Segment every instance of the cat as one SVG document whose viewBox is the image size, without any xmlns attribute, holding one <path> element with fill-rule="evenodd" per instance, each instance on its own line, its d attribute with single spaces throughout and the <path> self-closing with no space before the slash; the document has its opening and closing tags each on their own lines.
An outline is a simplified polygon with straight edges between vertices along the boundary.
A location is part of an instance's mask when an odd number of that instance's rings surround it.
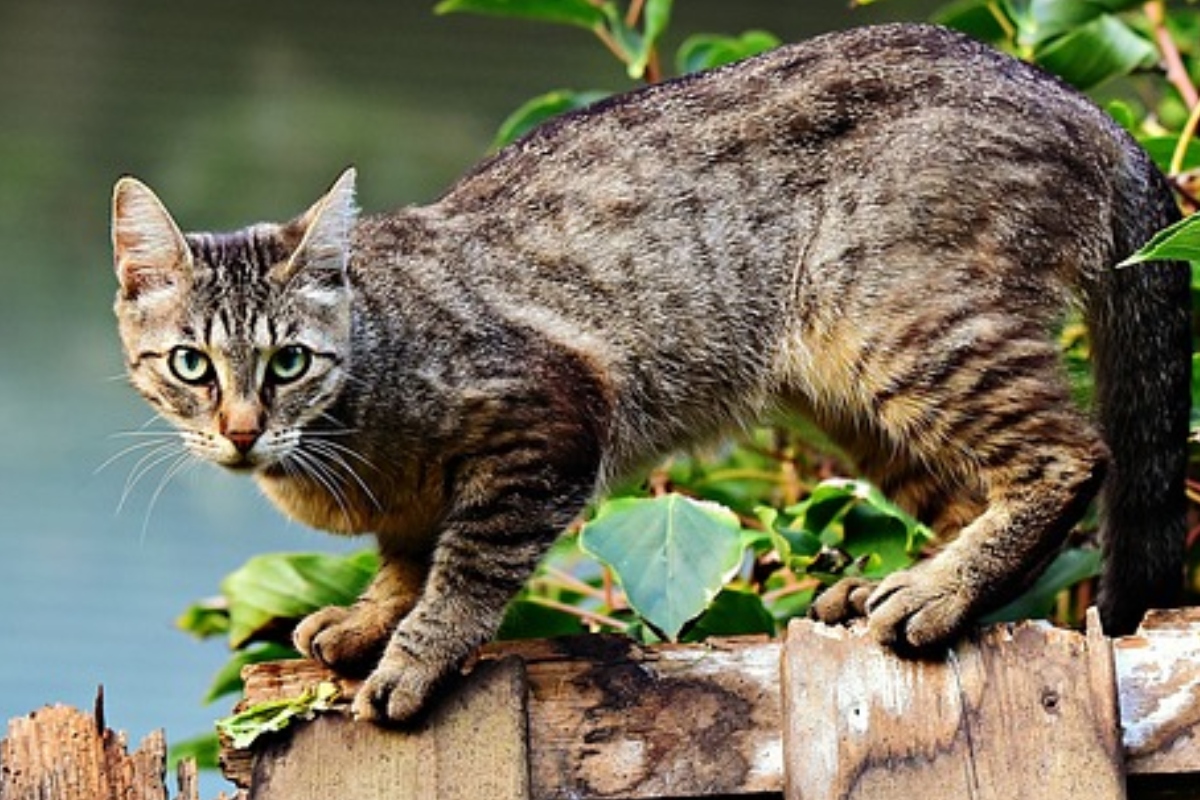
<svg viewBox="0 0 1200 800">
<path fill-rule="evenodd" d="M 895 500 L 952 540 L 939 554 L 876 585 L 845 581 L 818 598 L 813 613 L 829 623 L 864 615 L 876 639 L 903 652 L 948 645 L 982 614 L 1012 599 L 1043 569 L 1102 487 L 1104 571 L 1099 606 L 1109 633 L 1130 632 L 1148 606 L 1175 604 L 1182 582 L 1191 347 L 1189 269 L 1180 262 L 1113 268 L 1177 215 L 1168 183 L 1129 136 L 1086 98 L 1036 69 L 944 28 L 903 23 L 828 34 L 735 64 L 633 91 L 549 122 L 481 164 L 430 205 L 359 217 L 352 168 L 298 219 L 220 234 L 183 234 L 156 195 L 132 177 L 117 182 L 112 209 L 118 322 L 131 381 L 200 458 L 250 474 L 285 515 L 334 533 L 374 533 L 382 555 L 379 575 L 353 608 L 326 608 L 301 621 L 294 638 L 300 651 L 341 673 L 369 675 L 353 705 L 357 716 L 391 724 L 414 719 L 444 679 L 496 630 L 502 613 L 556 536 L 610 483 L 670 452 L 786 411 L 808 414 Z M 1097 385 L 1094 416 L 1073 401 L 1054 333 L 1066 310 L 1078 305 L 1089 324 Z"/>
</svg>

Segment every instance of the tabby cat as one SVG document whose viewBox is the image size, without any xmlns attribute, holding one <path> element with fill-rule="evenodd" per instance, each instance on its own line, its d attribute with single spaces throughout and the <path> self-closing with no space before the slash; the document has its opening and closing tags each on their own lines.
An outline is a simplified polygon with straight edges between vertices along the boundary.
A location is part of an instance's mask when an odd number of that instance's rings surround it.
<svg viewBox="0 0 1200 800">
<path fill-rule="evenodd" d="M 1053 557 L 1093 496 L 1103 487 L 1105 569 L 1099 606 L 1109 632 L 1129 632 L 1149 605 L 1172 605 L 1181 586 L 1190 369 L 1189 273 L 1179 262 L 1113 269 L 1176 214 L 1168 184 L 1130 137 L 1088 101 L 1050 76 L 959 35 L 929 26 L 898 24 L 827 35 L 719 69 L 635 91 L 552 121 L 483 163 L 430 205 L 358 217 L 351 169 L 302 217 L 227 233 L 183 234 L 153 192 L 130 177 L 116 184 L 113 215 L 119 326 L 132 382 L 200 458 L 253 475 L 267 496 L 293 519 L 337 533 L 374 532 L 383 558 L 380 574 L 355 606 L 315 612 L 294 633 L 301 651 L 340 672 L 370 674 L 354 704 L 360 717 L 398 724 L 420 712 L 436 686 L 496 630 L 502 611 L 557 535 L 610 482 L 671 452 L 786 410 L 809 414 L 890 496 L 953 541 L 936 556 L 875 586 L 844 582 L 817 601 L 815 615 L 830 622 L 865 614 L 876 638 L 903 651 L 941 647 L 979 616 L 1015 597 Z M 1096 422 L 1072 400 L 1053 331 L 1073 304 L 1089 321 L 1097 383 Z"/>
</svg>

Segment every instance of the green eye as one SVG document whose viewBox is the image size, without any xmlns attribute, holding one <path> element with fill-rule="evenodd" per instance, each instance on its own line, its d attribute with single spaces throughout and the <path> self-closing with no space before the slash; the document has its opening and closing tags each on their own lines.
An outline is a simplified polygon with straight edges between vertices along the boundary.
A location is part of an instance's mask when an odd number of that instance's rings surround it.
<svg viewBox="0 0 1200 800">
<path fill-rule="evenodd" d="M 198 349 L 185 346 L 178 346 L 171 351 L 169 359 L 169 366 L 174 375 L 183 382 L 192 385 L 200 385 L 211 382 L 214 376 L 212 363 L 208 356 Z"/>
<path fill-rule="evenodd" d="M 311 363 L 311 353 L 307 348 L 300 345 L 288 345 L 275 352 L 268 365 L 269 377 L 279 384 L 289 383 L 297 380 L 305 374 Z"/>
</svg>

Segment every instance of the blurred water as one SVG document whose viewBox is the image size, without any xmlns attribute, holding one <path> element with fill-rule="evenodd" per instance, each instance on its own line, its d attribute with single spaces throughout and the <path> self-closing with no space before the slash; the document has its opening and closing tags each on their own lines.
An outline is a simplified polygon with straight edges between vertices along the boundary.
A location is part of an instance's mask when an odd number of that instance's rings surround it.
<svg viewBox="0 0 1200 800">
<path fill-rule="evenodd" d="M 109 723 L 136 738 L 163 726 L 172 742 L 205 730 L 227 707 L 203 708 L 197 700 L 226 654 L 218 643 L 197 644 L 173 628 L 173 618 L 192 600 L 215 593 L 220 579 L 253 554 L 272 550 L 335 549 L 353 545 L 287 523 L 260 499 L 250 483 L 209 469 L 192 470 L 159 489 L 160 470 L 149 475 L 117 511 L 135 456 L 95 470 L 129 442 L 110 435 L 144 425 L 150 412 L 123 382 L 110 305 L 114 287 L 107 238 L 109 192 L 116 177 L 132 172 L 153 185 L 187 229 L 232 227 L 260 218 L 285 218 L 307 207 L 347 163 L 359 167 L 362 205 L 371 210 L 429 199 L 483 153 L 499 120 L 525 98 L 551 88 L 623 87 L 622 71 L 583 32 L 469 17 L 433 17 L 430 3 L 352 1 L 162 3 L 151 0 L 0 0 L 0 530 L 0 722 L 57 701 L 90 709 L 98 684 L 105 685 Z M 842 0 L 678 0 L 676 31 L 736 31 L 761 26 L 788 38 L 902 14 L 932 3 L 885 3 L 851 14 Z M 210 777 L 204 791 L 214 795 L 218 781 Z"/>
</svg>

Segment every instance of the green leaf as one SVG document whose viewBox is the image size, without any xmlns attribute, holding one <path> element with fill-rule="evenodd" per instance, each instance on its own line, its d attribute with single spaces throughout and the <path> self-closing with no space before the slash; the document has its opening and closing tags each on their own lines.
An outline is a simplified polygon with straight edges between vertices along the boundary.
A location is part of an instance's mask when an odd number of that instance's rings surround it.
<svg viewBox="0 0 1200 800">
<path fill-rule="evenodd" d="M 276 624 L 299 619 L 312 612 L 329 605 L 349 605 L 361 594 L 377 571 L 379 558 L 371 550 L 347 556 L 337 556 L 322 554 L 268 554 L 255 557 L 224 579 L 221 585 L 222 592 L 229 604 L 230 622 L 229 638 L 231 647 L 239 648 Z"/>
<path fill-rule="evenodd" d="M 220 766 L 219 762 L 220 744 L 217 733 L 208 733 L 178 742 L 170 746 L 168 754 L 168 770 L 174 772 L 178 767 L 179 762 L 188 759 L 194 760 L 198 768 L 208 770 L 217 770 Z"/>
<path fill-rule="evenodd" d="M 434 11 L 438 14 L 457 13 L 464 12 L 514 18 L 521 18 L 551 23 L 573 25 L 591 30 L 604 23 L 604 15 L 601 9 L 588 0 L 444 0 L 435 6 Z"/>
<path fill-rule="evenodd" d="M 293 648 L 273 642 L 269 642 L 235 652 L 231 658 L 216 673 L 202 702 L 209 704 L 227 695 L 239 692 L 244 688 L 241 676 L 243 668 L 248 665 L 268 661 L 276 661 L 296 659 L 300 657 L 299 653 Z"/>
<path fill-rule="evenodd" d="M 680 75 L 713 68 L 756 55 L 778 46 L 781 42 L 778 38 L 769 32 L 758 30 L 749 30 L 736 37 L 706 34 L 693 35 L 684 41 L 676 53 L 676 68 Z"/>
<path fill-rule="evenodd" d="M 684 637 L 685 641 L 701 641 L 712 636 L 725 636 L 763 634 L 773 635 L 777 632 L 775 619 L 764 605 L 761 597 L 754 592 L 725 587 L 716 597 Z"/>
<path fill-rule="evenodd" d="M 1169 172 L 1179 141 L 1179 135 L 1172 135 L 1151 136 L 1139 138 L 1139 143 L 1160 169 L 1165 172 Z M 1187 143 L 1180 171 L 1187 171 L 1200 167 L 1200 141 L 1192 137 Z"/>
<path fill-rule="evenodd" d="M 567 90 L 555 90 L 530 99 L 507 117 L 501 125 L 493 142 L 493 148 L 498 149 L 520 138 L 545 121 L 558 115 L 585 107 L 606 97 L 609 93 L 601 91 L 592 91 L 578 92 Z"/>
<path fill-rule="evenodd" d="M 581 533 L 580 547 L 611 567 L 620 582 L 633 609 L 670 639 L 676 639 L 683 625 L 700 614 L 738 567 L 743 555 L 737 515 L 717 504 L 694 501 L 676 493 L 653 499 L 625 498 L 606 502 Z"/>
<path fill-rule="evenodd" d="M 328 681 L 323 681 L 307 689 L 298 697 L 267 701 L 255 705 L 217 722 L 217 730 L 229 738 L 233 747 L 237 749 L 248 748 L 262 735 L 283 730 L 297 719 L 311 719 L 316 713 L 331 709 L 340 694 L 337 685 Z"/>
<path fill-rule="evenodd" d="M 201 639 L 228 634 L 230 623 L 228 605 L 224 598 L 215 598 L 195 603 L 188 607 L 176 620 L 175 624 L 181 630 Z"/>
<path fill-rule="evenodd" d="M 864 577 L 880 578 L 908 566 L 914 560 L 909 551 L 909 528 L 904 519 L 881 508 L 863 503 L 848 510 L 843 524 L 844 532 L 843 548 L 857 559 L 864 559 L 861 572 Z"/>
<path fill-rule="evenodd" d="M 982 41 L 997 45 L 1001 45 L 1008 41 L 1009 32 L 1004 25 L 1010 21 L 1003 17 L 1003 13 L 992 0 L 959 0 L 938 9 L 931 18 L 932 22 L 960 31 Z"/>
<path fill-rule="evenodd" d="M 1035 56 L 1037 63 L 1081 89 L 1089 89 L 1112 78 L 1126 75 L 1138 69 L 1153 67 L 1158 59 L 1158 53 L 1153 44 L 1135 32 L 1121 20 L 1111 15 L 1102 15 L 1051 40 L 1036 49 Z"/>
<path fill-rule="evenodd" d="M 502 640 L 541 638 L 552 638 L 586 633 L 587 631 L 579 616 L 541 603 L 535 598 L 520 598 L 509 603 L 496 638 Z"/>
<path fill-rule="evenodd" d="M 641 39 L 634 58 L 628 66 L 628 75 L 635 80 L 641 80 L 644 76 L 651 57 L 659 40 L 669 24 L 673 0 L 646 0 L 643 10 L 643 21 Z"/>
<path fill-rule="evenodd" d="M 1071 549 L 1061 552 L 1034 584 L 1017 599 L 985 618 L 985 622 L 995 622 L 1045 618 L 1049 616 L 1059 593 L 1081 581 L 1089 579 L 1100 573 L 1100 552 L 1095 549 Z"/>
<path fill-rule="evenodd" d="M 1150 261 L 1163 260 L 1179 260 L 1200 261 L 1200 215 L 1192 215 L 1173 224 L 1155 234 L 1143 247 L 1120 263 L 1117 267 L 1125 267 Z"/>
</svg>

